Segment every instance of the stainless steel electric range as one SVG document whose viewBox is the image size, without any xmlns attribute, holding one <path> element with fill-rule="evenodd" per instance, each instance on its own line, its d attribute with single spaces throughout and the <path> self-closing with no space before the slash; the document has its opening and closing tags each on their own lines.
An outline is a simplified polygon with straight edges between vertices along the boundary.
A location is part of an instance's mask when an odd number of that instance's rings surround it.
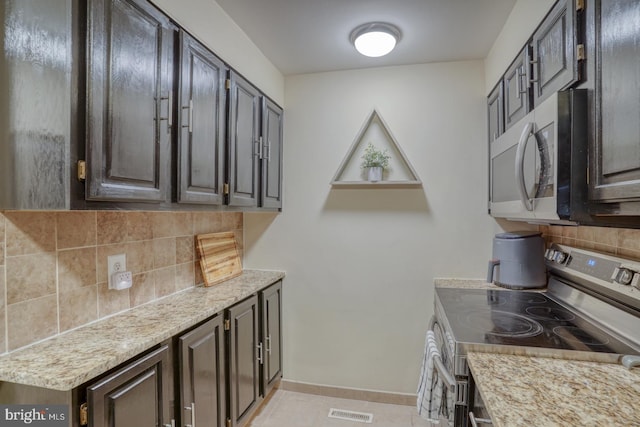
<svg viewBox="0 0 640 427">
<path fill-rule="evenodd" d="M 640 263 L 594 252 L 561 245 L 554 245 L 544 254 L 549 275 L 548 285 L 544 292 L 495 289 L 475 289 L 435 288 L 435 315 L 431 322 L 440 349 L 441 359 L 436 361 L 435 366 L 446 387 L 440 410 L 441 425 L 464 427 L 478 423 L 468 415 L 473 409 L 480 420 L 486 418 L 486 414 L 477 414 L 482 407 L 466 362 L 466 354 L 470 351 L 485 351 L 617 363 L 623 361 L 629 365 L 640 364 L 640 309 Z"/>
</svg>

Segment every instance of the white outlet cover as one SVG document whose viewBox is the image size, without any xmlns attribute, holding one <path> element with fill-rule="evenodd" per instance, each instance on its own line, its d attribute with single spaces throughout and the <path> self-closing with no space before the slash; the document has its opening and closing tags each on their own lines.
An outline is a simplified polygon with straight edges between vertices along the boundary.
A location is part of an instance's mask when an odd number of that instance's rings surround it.
<svg viewBox="0 0 640 427">
<path fill-rule="evenodd" d="M 127 271 L 126 266 L 126 254 L 119 254 L 115 255 L 109 256 L 107 261 L 108 265 L 108 284 L 111 289 L 112 283 L 112 277 L 114 273 L 119 272 L 123 272 Z"/>
</svg>

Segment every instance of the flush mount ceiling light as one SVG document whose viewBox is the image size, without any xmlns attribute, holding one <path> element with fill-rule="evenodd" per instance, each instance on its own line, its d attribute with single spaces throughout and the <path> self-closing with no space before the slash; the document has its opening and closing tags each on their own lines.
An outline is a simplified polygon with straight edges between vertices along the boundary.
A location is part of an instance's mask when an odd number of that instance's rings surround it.
<svg viewBox="0 0 640 427">
<path fill-rule="evenodd" d="M 400 39 L 401 35 L 400 30 L 392 24 L 380 22 L 374 22 L 361 25 L 356 28 L 351 32 L 350 39 L 351 43 L 355 46 L 356 50 L 363 55 L 371 57 L 378 57 L 383 56 L 391 52 Z"/>
</svg>

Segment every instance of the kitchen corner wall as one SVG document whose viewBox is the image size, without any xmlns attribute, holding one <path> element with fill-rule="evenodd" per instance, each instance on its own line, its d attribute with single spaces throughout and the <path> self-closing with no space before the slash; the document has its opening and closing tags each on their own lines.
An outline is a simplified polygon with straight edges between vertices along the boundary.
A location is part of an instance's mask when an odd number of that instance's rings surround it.
<svg viewBox="0 0 640 427">
<path fill-rule="evenodd" d="M 287 271 L 283 295 L 283 338 L 284 376 L 285 380 L 322 385 L 398 393 L 415 394 L 427 327 L 433 311 L 434 277 L 485 278 L 487 261 L 490 257 L 492 235 L 501 230 L 487 213 L 487 177 L 484 78 L 482 61 L 468 61 L 379 68 L 290 76 L 285 79 L 284 207 L 282 214 L 245 213 L 245 263 L 253 268 L 281 269 Z M 417 189 L 337 189 L 329 184 L 363 125 L 374 109 L 378 112 L 424 184 Z"/>
<path fill-rule="evenodd" d="M 38 212 L 6 211 L 0 213 L 0 353 L 13 350 L 122 311 L 203 283 L 196 257 L 194 238 L 198 234 L 223 231 L 234 231 L 241 252 L 243 239 L 243 213 L 197 212 L 147 212 L 101 211 Z M 109 290 L 107 283 L 107 256 L 126 253 L 127 269 L 133 273 L 133 287 L 119 291 Z"/>
</svg>

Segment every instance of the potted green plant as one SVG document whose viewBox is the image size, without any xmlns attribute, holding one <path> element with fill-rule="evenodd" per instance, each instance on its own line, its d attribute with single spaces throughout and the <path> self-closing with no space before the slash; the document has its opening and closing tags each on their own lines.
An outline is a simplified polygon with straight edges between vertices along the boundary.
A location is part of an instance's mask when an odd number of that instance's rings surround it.
<svg viewBox="0 0 640 427">
<path fill-rule="evenodd" d="M 382 180 L 382 171 L 388 167 L 390 156 L 387 151 L 387 149 L 382 150 L 377 148 L 370 142 L 365 149 L 362 157 L 363 161 L 361 165 L 362 169 L 368 169 L 368 181 L 373 182 L 377 182 Z"/>
</svg>

